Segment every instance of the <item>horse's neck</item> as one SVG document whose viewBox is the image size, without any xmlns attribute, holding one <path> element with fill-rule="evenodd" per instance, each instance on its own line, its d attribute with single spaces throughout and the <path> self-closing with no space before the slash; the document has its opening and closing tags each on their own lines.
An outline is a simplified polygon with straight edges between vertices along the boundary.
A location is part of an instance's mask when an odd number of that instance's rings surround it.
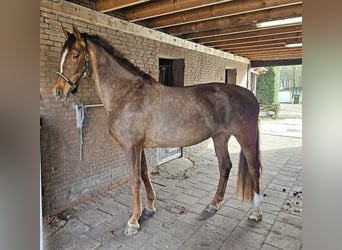
<svg viewBox="0 0 342 250">
<path fill-rule="evenodd" d="M 95 83 L 98 94 L 107 112 L 115 110 L 120 104 L 122 100 L 127 98 L 132 93 L 141 85 L 140 77 L 131 73 L 119 63 L 110 55 L 101 48 L 98 47 L 91 43 L 90 43 L 89 47 L 89 51 L 91 59 L 92 72 L 91 76 Z"/>
</svg>

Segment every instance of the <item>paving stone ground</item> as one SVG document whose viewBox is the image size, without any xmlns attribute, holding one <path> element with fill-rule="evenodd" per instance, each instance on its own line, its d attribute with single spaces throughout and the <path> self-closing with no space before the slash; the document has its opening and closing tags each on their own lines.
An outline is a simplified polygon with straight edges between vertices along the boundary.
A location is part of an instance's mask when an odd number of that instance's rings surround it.
<svg viewBox="0 0 342 250">
<path fill-rule="evenodd" d="M 152 219 L 140 221 L 141 229 L 138 235 L 131 237 L 125 236 L 123 230 L 132 210 L 132 196 L 130 186 L 126 184 L 97 196 L 66 211 L 59 216 L 54 216 L 44 219 L 44 249 L 94 249 L 98 250 L 111 249 L 147 249 L 151 250 L 162 249 L 195 249 L 270 250 L 296 250 L 302 248 L 302 138 L 285 136 L 282 131 L 279 136 L 264 130 L 260 138 L 263 169 L 261 179 L 263 221 L 256 223 L 247 219 L 252 204 L 238 200 L 235 196 L 236 179 L 239 147 L 233 137 L 229 144 L 229 149 L 233 166 L 230 176 L 225 197 L 218 212 L 210 217 L 203 210 L 213 197 L 215 193 L 219 175 L 216 157 L 211 144 L 206 150 L 193 155 L 188 158 L 180 158 L 164 164 L 153 170 L 151 177 L 157 196 L 156 204 L 157 212 Z M 145 192 L 142 187 L 143 205 L 145 204 Z"/>
</svg>

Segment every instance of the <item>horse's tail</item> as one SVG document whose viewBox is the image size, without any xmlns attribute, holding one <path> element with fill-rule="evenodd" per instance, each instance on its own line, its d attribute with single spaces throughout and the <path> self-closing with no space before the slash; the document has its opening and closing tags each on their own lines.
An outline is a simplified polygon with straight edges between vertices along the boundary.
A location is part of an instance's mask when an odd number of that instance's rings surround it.
<svg viewBox="0 0 342 250">
<path fill-rule="evenodd" d="M 248 170 L 248 166 L 246 158 L 242 150 L 241 149 L 240 156 L 238 174 L 237 184 L 236 191 L 236 196 L 243 200 L 244 201 L 252 201 L 254 196 L 253 183 L 252 178 Z M 261 170 L 260 158 L 259 137 L 259 129 L 257 125 L 257 134 L 256 143 L 255 148 L 256 146 L 256 157 L 255 161 L 256 165 L 254 165 L 258 168 L 257 170 L 260 174 Z"/>
</svg>

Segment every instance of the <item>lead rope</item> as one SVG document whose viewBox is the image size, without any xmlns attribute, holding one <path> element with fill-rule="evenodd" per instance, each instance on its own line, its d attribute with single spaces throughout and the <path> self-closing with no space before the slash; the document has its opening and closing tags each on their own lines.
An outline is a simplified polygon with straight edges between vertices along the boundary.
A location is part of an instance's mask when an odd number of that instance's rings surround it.
<svg viewBox="0 0 342 250">
<path fill-rule="evenodd" d="M 73 106 L 76 112 L 76 126 L 79 130 L 80 138 L 80 144 L 79 155 L 79 159 L 82 160 L 83 158 L 83 125 L 88 119 L 88 117 L 86 113 L 86 108 L 83 104 L 77 103 L 73 103 Z"/>
</svg>

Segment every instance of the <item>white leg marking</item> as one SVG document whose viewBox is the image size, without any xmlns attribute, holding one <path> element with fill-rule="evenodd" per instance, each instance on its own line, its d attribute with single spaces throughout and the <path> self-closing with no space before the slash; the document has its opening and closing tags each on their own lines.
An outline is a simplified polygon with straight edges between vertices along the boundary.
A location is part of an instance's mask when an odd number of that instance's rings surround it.
<svg viewBox="0 0 342 250">
<path fill-rule="evenodd" d="M 66 48 L 62 55 L 60 69 L 60 73 L 63 73 L 63 67 L 66 56 L 68 52 L 68 49 Z"/>
<path fill-rule="evenodd" d="M 254 193 L 254 209 L 259 212 L 260 211 L 260 207 L 262 202 L 262 199 L 260 195 L 255 192 Z"/>
<path fill-rule="evenodd" d="M 254 205 L 252 210 L 249 216 L 249 219 L 254 220 L 257 222 L 262 220 L 262 212 L 260 207 L 262 202 L 262 200 L 261 196 L 254 192 Z"/>
</svg>

